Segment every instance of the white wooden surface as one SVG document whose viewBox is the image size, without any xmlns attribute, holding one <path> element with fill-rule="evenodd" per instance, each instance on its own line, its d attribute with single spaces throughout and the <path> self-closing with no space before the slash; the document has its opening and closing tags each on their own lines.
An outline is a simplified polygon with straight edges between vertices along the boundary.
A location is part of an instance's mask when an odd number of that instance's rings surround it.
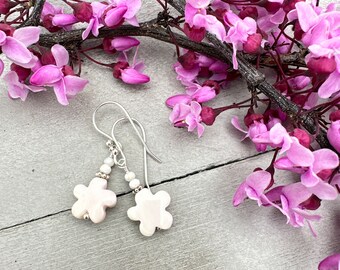
<svg viewBox="0 0 340 270">
<path fill-rule="evenodd" d="M 63 107 L 56 102 L 53 92 L 31 94 L 25 103 L 8 99 L 5 86 L 1 79 L 0 108 L 0 145 L 1 149 L 0 176 L 0 200 L 1 204 L 0 235 L 0 269 L 232 269 L 316 269 L 318 261 L 339 247 L 339 233 L 335 228 L 339 221 L 339 206 L 335 203 L 325 204 L 320 211 L 324 218 L 316 227 L 320 236 L 315 240 L 306 229 L 298 230 L 286 225 L 284 217 L 272 209 L 259 208 L 251 201 L 236 209 L 231 206 L 232 196 L 237 186 L 256 166 L 269 164 L 270 154 L 253 157 L 258 154 L 248 142 L 240 143 L 241 135 L 230 126 L 231 115 L 242 115 L 239 111 L 227 112 L 220 116 L 213 127 L 208 127 L 203 137 L 199 139 L 183 130 L 172 128 L 168 121 L 169 111 L 164 104 L 165 98 L 184 89 L 176 80 L 171 67 L 175 60 L 173 47 L 143 37 L 139 58 L 145 59 L 146 69 L 152 80 L 147 86 L 131 87 L 120 83 L 113 79 L 110 72 L 89 62 L 85 63 L 83 76 L 90 80 L 90 85 L 72 101 L 69 107 Z M 146 129 L 150 147 L 164 162 L 160 165 L 150 160 L 150 181 L 155 190 L 166 189 L 173 197 L 170 209 L 174 216 L 174 227 L 168 231 L 156 233 L 152 238 L 145 238 L 139 235 L 137 223 L 127 220 L 126 211 L 133 204 L 133 197 L 120 171 L 115 171 L 109 185 L 119 196 L 117 207 L 109 211 L 106 221 L 98 226 L 71 217 L 70 208 L 75 200 L 72 194 L 73 186 L 79 183 L 88 184 L 106 156 L 105 139 L 93 129 L 91 122 L 92 111 L 99 103 L 113 99 L 124 105 L 134 117 L 141 121 Z M 125 126 L 118 135 L 121 139 L 131 168 L 142 178 L 142 149 L 129 127 Z M 216 106 L 226 105 L 248 96 L 245 84 L 238 81 L 229 85 L 211 105 Z M 122 116 L 117 109 L 108 107 L 100 113 L 101 126 L 109 130 L 112 121 Z M 142 17 L 146 17 L 146 11 L 159 9 L 153 2 L 148 2 Z"/>
</svg>

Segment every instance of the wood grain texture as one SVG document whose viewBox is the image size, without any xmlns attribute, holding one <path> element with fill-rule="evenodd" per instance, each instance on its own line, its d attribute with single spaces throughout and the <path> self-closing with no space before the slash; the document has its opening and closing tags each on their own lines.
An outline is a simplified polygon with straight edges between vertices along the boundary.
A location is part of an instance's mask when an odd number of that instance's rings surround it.
<svg viewBox="0 0 340 270">
<path fill-rule="evenodd" d="M 242 111 L 233 111 L 222 114 L 217 120 L 215 125 L 207 128 L 203 138 L 198 139 L 196 134 L 190 134 L 185 130 L 173 128 L 168 119 L 170 112 L 164 103 L 168 96 L 184 92 L 184 87 L 175 80 L 176 75 L 172 69 L 174 61 L 174 47 L 143 38 L 140 50 L 140 59 L 145 59 L 147 73 L 153 81 L 144 86 L 129 86 L 116 81 L 108 70 L 88 62 L 84 64 L 84 77 L 90 79 L 90 84 L 66 108 L 58 104 L 52 90 L 42 93 L 30 94 L 26 102 L 9 100 L 6 91 L 0 92 L 0 119 L 1 123 L 0 136 L 1 159 L 0 166 L 1 177 L 0 186 L 0 200 L 8 206 L 1 210 L 0 228 L 61 211 L 71 206 L 70 195 L 75 185 L 80 183 L 87 184 L 98 170 L 108 152 L 105 146 L 106 139 L 93 129 L 91 119 L 94 108 L 104 101 L 114 100 L 119 102 L 128 109 L 132 116 L 136 118 L 144 125 L 150 147 L 164 162 L 160 165 L 150 161 L 150 182 L 155 183 L 182 176 L 192 172 L 246 157 L 257 153 L 249 143 L 240 144 L 241 134 L 230 125 L 231 115 L 241 115 Z M 117 138 L 121 140 L 131 168 L 140 178 L 142 174 L 142 148 L 131 128 L 126 124 L 118 130 Z M 230 84 L 210 106 L 223 106 L 246 98 L 250 95 L 241 80 Z M 106 107 L 98 115 L 100 126 L 109 132 L 113 122 L 123 115 L 117 108 Z M 111 188 L 119 194 L 129 191 L 125 182 L 121 180 L 124 174 L 120 171 L 114 170 Z M 100 55 L 99 58 L 106 60 L 107 56 Z M 0 87 L 6 89 L 2 79 Z"/>
<path fill-rule="evenodd" d="M 153 190 L 167 190 L 173 198 L 168 210 L 174 215 L 174 225 L 170 230 L 158 232 L 151 238 L 142 237 L 138 230 L 138 224 L 127 219 L 126 210 L 133 205 L 133 195 L 129 194 L 119 197 L 117 206 L 109 212 L 107 218 L 102 224 L 94 225 L 89 222 L 74 219 L 69 211 L 13 228 L 0 231 L 0 269 L 156 269 L 238 269 L 289 269 L 293 270 L 308 269 L 316 269 L 318 261 L 330 253 L 334 252 L 340 243 L 339 233 L 335 228 L 339 221 L 339 205 L 334 203 L 322 205 L 320 212 L 324 219 L 314 226 L 319 234 L 318 238 L 313 238 L 307 227 L 300 229 L 295 229 L 285 224 L 286 220 L 277 210 L 269 208 L 260 208 L 253 202 L 247 202 L 237 209 L 232 207 L 231 199 L 237 186 L 253 167 L 269 162 L 270 153 L 260 158 L 255 158 L 200 173 L 181 180 L 158 185 Z"/>
</svg>

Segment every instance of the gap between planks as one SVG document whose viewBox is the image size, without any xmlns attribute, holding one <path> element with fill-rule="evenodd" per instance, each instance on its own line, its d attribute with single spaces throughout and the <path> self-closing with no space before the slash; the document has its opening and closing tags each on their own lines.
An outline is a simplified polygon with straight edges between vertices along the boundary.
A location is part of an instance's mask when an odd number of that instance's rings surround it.
<svg viewBox="0 0 340 270">
<path fill-rule="evenodd" d="M 150 187 L 153 187 L 167 183 L 185 178 L 204 172 L 216 169 L 221 167 L 228 166 L 232 164 L 240 162 L 256 157 L 261 156 L 273 151 L 273 150 L 263 152 L 259 153 L 243 158 L 241 158 L 226 162 L 225 163 L 213 164 L 208 165 L 205 167 L 183 175 L 163 180 L 163 181 L 157 183 L 151 184 L 150 183 Z M 46 215 L 23 222 L 1 228 L 0 227 L 0 232 L 20 226 L 21 226 L 34 222 L 54 216 L 64 213 L 71 210 L 71 208 L 68 208 L 57 212 Z M 127 191 L 116 195 L 118 196 L 116 197 L 121 197 L 127 195 L 131 193 L 131 191 Z"/>
</svg>

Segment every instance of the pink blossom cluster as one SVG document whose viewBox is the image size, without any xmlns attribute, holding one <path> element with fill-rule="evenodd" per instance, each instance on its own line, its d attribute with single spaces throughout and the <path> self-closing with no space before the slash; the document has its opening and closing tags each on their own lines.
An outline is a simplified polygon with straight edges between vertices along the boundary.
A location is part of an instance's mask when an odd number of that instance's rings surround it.
<svg viewBox="0 0 340 270">
<path fill-rule="evenodd" d="M 308 210 L 316 210 L 320 205 L 321 200 L 335 200 L 339 192 L 339 187 L 340 173 L 336 171 L 339 169 L 339 157 L 337 153 L 329 149 L 310 150 L 311 139 L 307 133 L 299 128 L 290 133 L 284 128 L 279 120 L 272 120 L 271 124 L 267 123 L 267 126 L 262 119 L 253 122 L 250 126 L 247 134 L 257 146 L 258 150 L 263 151 L 268 147 L 275 148 L 278 156 L 272 163 L 267 170 L 257 169 L 247 177 L 245 181 L 240 185 L 234 196 L 233 202 L 236 207 L 247 198 L 257 201 L 259 205 L 268 206 L 272 206 L 280 210 L 287 218 L 287 222 L 294 227 L 301 227 L 306 222 L 311 229 L 310 221 L 320 220 L 320 216 L 308 213 Z M 301 181 L 285 185 L 280 185 L 273 187 L 277 180 L 274 176 L 275 170 L 286 170 L 299 175 Z"/>
<path fill-rule="evenodd" d="M 71 58 L 65 46 L 57 44 L 48 49 L 38 45 L 41 31 L 41 27 L 25 27 L 17 29 L 5 23 L 0 25 L 0 44 L 2 53 L 11 63 L 9 72 L 3 76 L 8 86 L 8 94 L 10 98 L 26 100 L 29 92 L 38 92 L 53 88 L 58 101 L 61 105 L 69 105 L 69 100 L 84 89 L 88 81 L 80 77 L 80 65 L 77 74 L 73 63 L 81 61 Z M 113 0 L 109 2 L 94 2 L 90 3 L 79 1 L 66 3 L 73 9 L 73 13 L 66 13 L 63 8 L 54 5 L 47 1 L 44 4 L 41 16 L 41 26 L 51 32 L 72 30 L 74 25 L 80 22 L 88 24 L 82 35 L 84 40 L 91 34 L 98 37 L 100 27 L 116 28 L 125 22 L 138 26 L 136 15 L 141 5 L 141 1 Z M 142 61 L 137 60 L 138 47 L 140 43 L 137 39 L 130 37 L 117 37 L 113 38 L 104 38 L 101 45 L 93 49 L 99 48 L 108 54 L 118 56 L 109 64 L 103 64 L 111 69 L 114 77 L 128 84 L 141 84 L 146 83 L 151 79 L 146 75 L 142 73 L 144 66 Z M 4 70 L 4 63 L 0 59 L 0 75 Z M 130 50 L 135 49 L 132 59 L 129 59 Z M 80 49 L 79 51 L 92 60 L 92 58 Z M 10 7 L 3 12 L 9 12 Z"/>
<path fill-rule="evenodd" d="M 170 116 L 170 120 L 175 127 L 187 127 L 190 132 L 194 131 L 196 128 L 199 137 L 201 137 L 204 131 L 204 127 L 202 123 L 209 125 L 213 123 L 215 116 L 207 107 L 202 107 L 203 104 L 212 100 L 217 96 L 220 90 L 221 86 L 225 84 L 227 80 L 227 72 L 229 65 L 217 60 L 212 59 L 200 54 L 191 51 L 187 51 L 180 57 L 178 62 L 174 64 L 174 69 L 177 74 L 177 78 L 185 87 L 185 93 L 172 96 L 166 100 L 166 105 L 172 109 Z"/>
<path fill-rule="evenodd" d="M 40 30 L 38 27 L 27 27 L 16 30 L 10 26 L 5 24 L 0 24 L 0 33 L 1 39 L 0 44 L 2 52 L 12 63 L 10 67 L 10 71 L 4 76 L 4 80 L 8 83 L 8 94 L 10 98 L 25 100 L 30 92 L 37 92 L 44 91 L 48 86 L 53 88 L 59 102 L 64 105 L 68 105 L 68 100 L 74 96 L 84 88 L 88 81 L 77 76 L 69 64 L 69 55 L 67 51 L 63 46 L 56 44 L 51 49 L 46 51 L 30 49 L 26 48 L 35 43 L 39 40 Z M 3 62 L 1 60 L 1 74 L 5 68 Z"/>
</svg>

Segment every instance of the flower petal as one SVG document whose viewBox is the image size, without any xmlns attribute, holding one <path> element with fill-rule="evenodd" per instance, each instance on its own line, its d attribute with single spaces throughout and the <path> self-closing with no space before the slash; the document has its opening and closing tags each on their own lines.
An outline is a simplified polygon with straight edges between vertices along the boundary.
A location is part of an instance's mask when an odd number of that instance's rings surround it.
<svg viewBox="0 0 340 270">
<path fill-rule="evenodd" d="M 32 58 L 32 54 L 26 47 L 23 43 L 19 41 L 12 37 L 7 36 L 9 37 L 6 38 L 6 43 L 2 46 L 2 50 L 3 52 L 9 59 L 18 63 L 24 63 L 22 64 L 28 63 L 30 62 Z"/>
<path fill-rule="evenodd" d="M 329 149 L 320 149 L 313 152 L 314 157 L 313 170 L 315 173 L 319 173 L 321 171 L 325 169 L 332 169 L 336 168 L 339 164 L 339 158 L 337 154 L 331 150 Z"/>
<path fill-rule="evenodd" d="M 307 167 L 312 165 L 314 160 L 314 157 L 312 152 L 308 149 L 301 145 L 296 138 L 292 137 L 293 141 L 291 145 L 289 150 L 287 152 L 287 156 L 296 166 Z"/>
<path fill-rule="evenodd" d="M 322 98 L 328 98 L 334 93 L 338 92 L 340 89 L 340 73 L 337 72 L 337 70 L 333 71 L 326 80 L 321 86 L 318 91 L 319 96 Z"/>
<path fill-rule="evenodd" d="M 88 82 L 88 80 L 75 76 L 69 75 L 64 77 L 64 84 L 65 82 L 66 92 L 67 96 L 74 96 L 81 91 L 82 91 Z"/>
<path fill-rule="evenodd" d="M 29 26 L 30 27 L 26 27 L 20 28 L 14 31 L 13 35 L 13 39 L 14 38 L 21 42 L 27 47 L 37 42 L 38 42 L 41 30 L 37 27 Z"/>
<path fill-rule="evenodd" d="M 107 12 L 104 20 L 106 25 L 109 27 L 113 27 L 119 25 L 119 24 L 123 19 L 124 14 L 127 12 L 128 8 L 125 6 L 120 6 L 110 10 Z"/>
<path fill-rule="evenodd" d="M 65 84 L 64 81 L 65 80 L 61 80 L 59 81 L 53 85 L 55 94 L 59 103 L 65 106 L 69 104 L 67 97 Z"/>
<path fill-rule="evenodd" d="M 332 186 L 329 184 L 322 181 L 320 181 L 317 185 L 308 188 L 309 191 L 316 195 L 319 199 L 324 200 L 334 200 L 337 198 L 338 194 L 337 190 Z"/>
<path fill-rule="evenodd" d="M 61 45 L 57 44 L 55 44 L 51 49 L 52 54 L 56 62 L 56 64 L 58 67 L 62 67 L 68 64 L 69 60 L 69 54 L 67 50 Z"/>
<path fill-rule="evenodd" d="M 128 84 L 142 84 L 146 83 L 150 81 L 150 78 L 146 75 L 139 72 L 133 68 L 127 68 L 121 71 L 121 77 L 122 81 Z"/>
<path fill-rule="evenodd" d="M 68 26 L 74 24 L 78 22 L 78 19 L 72 14 L 57 14 L 53 16 L 52 22 L 54 26 Z"/>
<path fill-rule="evenodd" d="M 45 85 L 50 86 L 62 79 L 63 75 L 61 71 L 57 66 L 51 65 L 45 65 L 47 66 L 43 66 L 36 71 L 34 73 L 31 77 L 29 82 L 33 85 L 43 86 Z"/>
<path fill-rule="evenodd" d="M 170 97 L 166 100 L 166 104 L 168 107 L 173 108 L 176 104 L 180 103 L 189 104 L 191 101 L 192 100 L 190 96 L 185 94 L 178 94 L 180 95 L 175 95 Z"/>
</svg>

